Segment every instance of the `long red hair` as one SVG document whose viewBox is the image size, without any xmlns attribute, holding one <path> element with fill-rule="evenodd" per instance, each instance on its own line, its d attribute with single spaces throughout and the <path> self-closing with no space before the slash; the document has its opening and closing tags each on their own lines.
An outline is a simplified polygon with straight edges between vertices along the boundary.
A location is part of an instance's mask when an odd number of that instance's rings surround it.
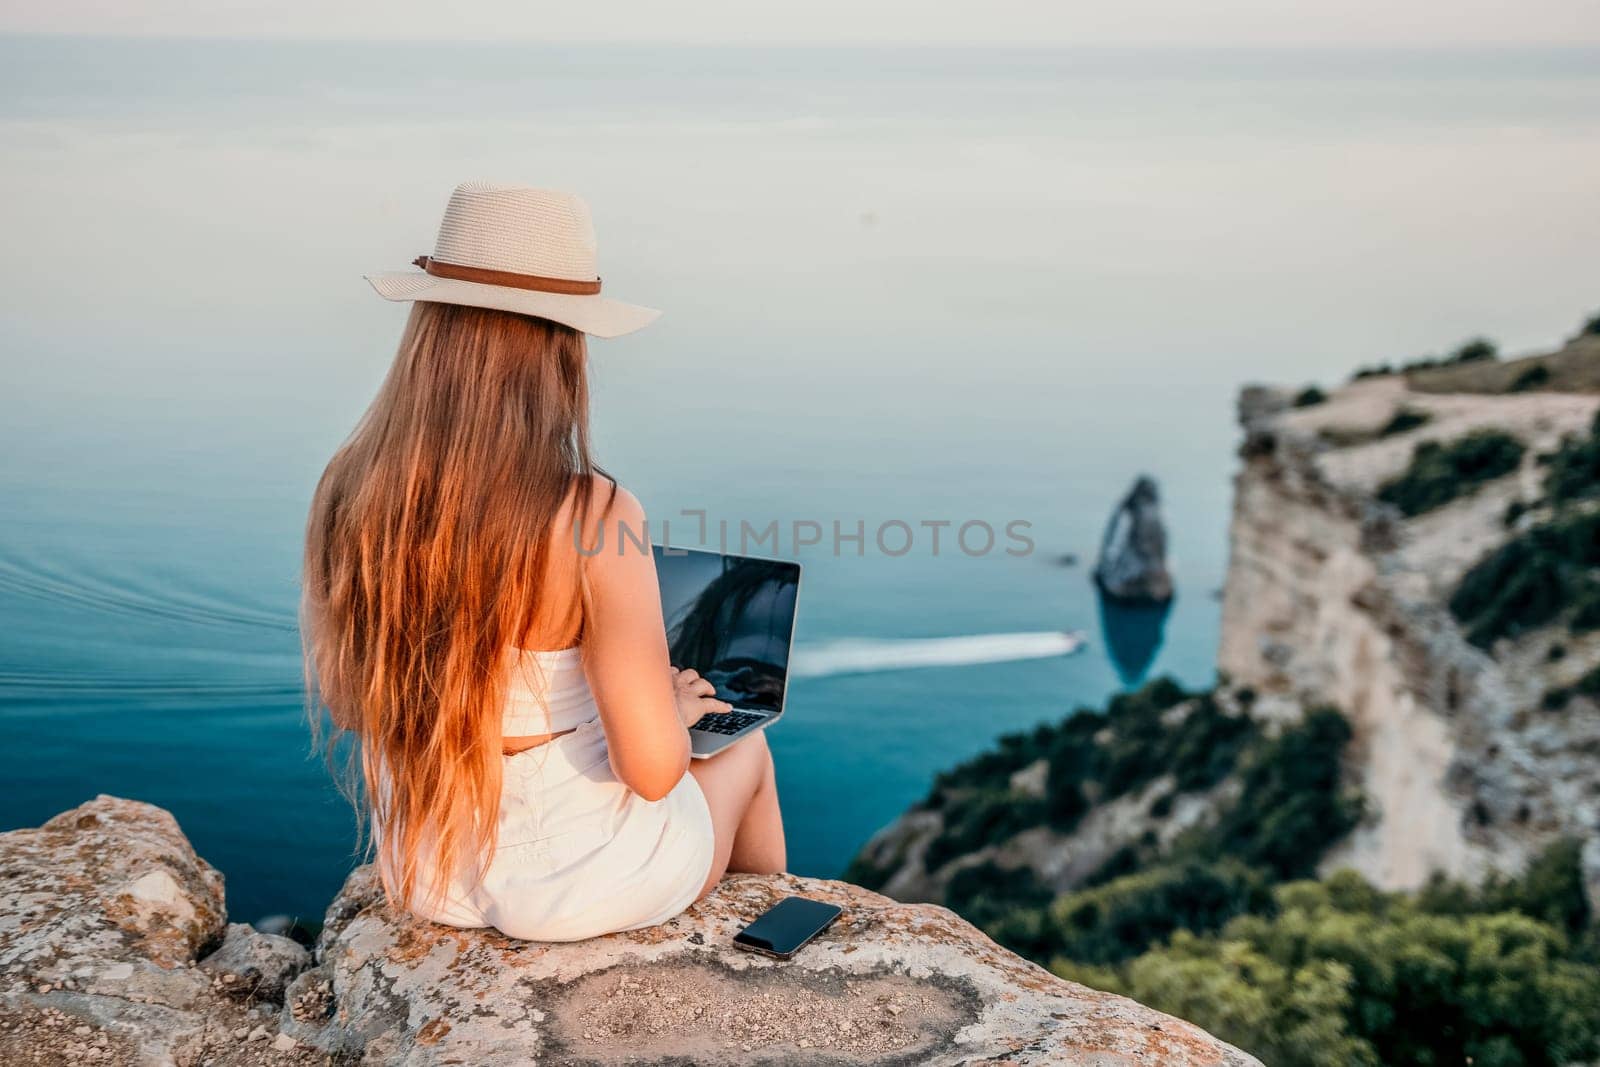
<svg viewBox="0 0 1600 1067">
<path fill-rule="evenodd" d="M 597 469 L 590 456 L 585 338 L 581 333 L 552 322 L 500 311 L 434 303 L 415 304 L 392 368 L 371 406 L 327 466 L 314 494 L 307 527 L 302 625 L 313 728 L 331 754 L 340 748 L 338 733 L 325 728 L 323 711 L 356 735 L 345 780 L 369 817 L 389 896 L 409 904 L 420 888 L 434 897 L 454 871 L 483 870 L 494 847 L 501 785 L 502 711 L 508 646 L 518 645 L 546 605 L 539 599 L 558 515 L 571 494 L 576 516 L 587 516 Z M 419 887 L 420 874 L 430 869 L 440 875 Z"/>
</svg>

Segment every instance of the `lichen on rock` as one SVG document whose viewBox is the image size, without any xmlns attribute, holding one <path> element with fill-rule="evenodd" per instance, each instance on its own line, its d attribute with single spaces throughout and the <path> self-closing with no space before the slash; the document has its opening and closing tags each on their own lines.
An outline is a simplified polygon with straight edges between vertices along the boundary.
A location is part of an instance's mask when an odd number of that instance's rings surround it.
<svg viewBox="0 0 1600 1067">
<path fill-rule="evenodd" d="M 0 1063 L 153 1065 L 213 1063 L 220 1067 L 324 1063 L 325 1056 L 288 1039 L 274 1048 L 276 1007 L 227 996 L 198 962 L 223 942 L 225 919 L 222 875 L 197 856 L 170 813 L 149 805 L 102 795 L 37 827 L 0 834 L 0 1016 Z"/>
<path fill-rule="evenodd" d="M 1258 1062 L 1194 1027 L 1129 1000 L 1064 981 L 1010 953 L 943 907 L 901 904 L 846 883 L 782 876 L 731 876 L 708 898 L 662 926 L 567 944 L 520 943 L 490 930 L 458 930 L 421 921 L 387 906 L 369 867 L 355 871 L 330 907 L 314 965 L 300 946 L 241 924 L 225 925 L 222 878 L 194 852 L 169 813 L 149 805 L 102 796 L 41 826 L 0 836 L 0 1063 L 285 1067 L 293 1065 L 576 1064 L 1145 1064 L 1247 1067 Z M 735 932 L 790 893 L 843 905 L 842 919 L 791 962 L 747 955 L 731 945 Z"/>
<path fill-rule="evenodd" d="M 310 956 L 306 949 L 290 938 L 260 932 L 248 924 L 232 923 L 228 926 L 221 946 L 201 963 L 202 970 L 215 977 L 225 993 L 238 999 L 253 999 L 282 1004 L 288 983 L 310 965 Z"/>
<path fill-rule="evenodd" d="M 356 871 L 332 907 L 319 950 L 320 964 L 300 977 L 288 998 L 323 984 L 332 991 L 327 1017 L 289 1021 L 289 1032 L 309 1044 L 366 1062 L 430 1064 L 621 1063 L 765 1063 L 1254 1064 L 1254 1059 L 1181 1022 L 1124 999 L 1066 982 L 1010 953 L 943 907 L 901 904 L 846 883 L 785 876 L 730 875 L 712 895 L 666 925 L 568 944 L 521 943 L 491 931 L 461 931 L 423 922 L 389 909 L 369 869 Z M 840 920 L 791 962 L 742 953 L 731 944 L 736 931 L 790 893 L 836 903 L 846 910 Z"/>
</svg>

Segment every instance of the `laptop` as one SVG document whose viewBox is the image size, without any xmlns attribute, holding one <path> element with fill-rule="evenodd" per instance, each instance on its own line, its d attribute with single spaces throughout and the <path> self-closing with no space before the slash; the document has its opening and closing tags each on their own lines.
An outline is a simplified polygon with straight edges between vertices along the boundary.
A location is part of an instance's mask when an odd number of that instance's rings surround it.
<svg viewBox="0 0 1600 1067">
<path fill-rule="evenodd" d="M 694 758 L 710 757 L 750 733 L 770 725 L 783 715 L 801 572 L 799 563 L 700 550 L 653 547 L 672 666 L 694 670 L 714 684 L 717 697 L 732 705 L 733 711 L 705 716 L 690 728 Z"/>
</svg>

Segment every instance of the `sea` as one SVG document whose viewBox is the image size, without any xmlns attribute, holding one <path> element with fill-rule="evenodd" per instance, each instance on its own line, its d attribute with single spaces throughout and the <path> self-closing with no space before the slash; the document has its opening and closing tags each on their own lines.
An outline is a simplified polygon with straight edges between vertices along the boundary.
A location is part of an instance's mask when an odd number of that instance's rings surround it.
<svg viewBox="0 0 1600 1067">
<path fill-rule="evenodd" d="M 596 452 L 675 544 L 739 547 L 742 524 L 782 535 L 750 550 L 796 556 L 805 567 L 788 714 L 771 732 L 794 871 L 837 876 L 867 837 L 925 794 L 935 774 L 994 742 L 1164 673 L 1193 688 L 1212 683 L 1237 436 L 1233 400 L 1245 381 L 1336 384 L 1358 364 L 1428 355 L 1482 333 L 1514 353 L 1554 344 L 1599 308 L 1600 51 L 1583 48 L 1509 51 L 755 48 L 7 37 L 0 44 L 0 676 L 0 830 L 31 826 L 103 792 L 161 804 L 225 877 L 232 918 L 317 917 L 358 857 L 353 818 L 307 738 L 296 617 L 302 524 L 317 475 L 374 395 L 406 316 L 361 280 L 427 252 L 450 188 L 475 177 L 580 191 L 594 210 L 606 293 L 666 311 L 648 331 L 591 345 Z M 1170 611 L 1130 615 L 1100 602 L 1090 574 L 1112 510 L 1141 473 L 1158 480 L 1177 595 Z"/>
</svg>

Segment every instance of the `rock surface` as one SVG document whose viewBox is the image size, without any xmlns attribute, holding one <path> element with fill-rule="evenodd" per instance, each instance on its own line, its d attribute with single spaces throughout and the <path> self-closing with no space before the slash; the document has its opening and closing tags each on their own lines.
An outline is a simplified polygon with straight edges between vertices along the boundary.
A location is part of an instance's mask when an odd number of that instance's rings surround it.
<svg viewBox="0 0 1600 1067">
<path fill-rule="evenodd" d="M 355 871 L 331 907 L 313 968 L 298 945 L 240 924 L 225 926 L 221 877 L 195 854 L 170 814 L 149 805 L 103 796 L 35 828 L 0 834 L 0 1064 L 283 1067 L 310 1064 L 777 1064 L 1260 1065 L 1193 1026 L 1130 1001 L 1058 979 L 1006 951 L 943 908 L 899 904 L 849 884 L 788 877 L 731 876 L 712 896 L 664 926 L 571 944 L 520 943 L 488 931 L 460 931 L 412 919 L 386 907 L 369 869 Z M 842 904 L 845 917 L 790 963 L 733 950 L 731 935 L 772 903 L 793 892 Z"/>
<path fill-rule="evenodd" d="M 211 1063 L 223 1067 L 327 1062 L 323 1055 L 292 1042 L 273 1049 L 277 1008 L 234 1000 L 196 963 L 224 939 L 223 878 L 196 855 L 171 815 L 151 805 L 102 796 L 39 826 L 0 835 L 0 1063 L 154 1065 Z"/>
<path fill-rule="evenodd" d="M 259 932 L 248 924 L 233 923 L 228 925 L 221 946 L 201 963 L 201 969 L 213 976 L 229 995 L 243 999 L 254 999 L 282 1004 L 286 988 L 291 980 L 310 965 L 311 959 L 306 949 L 290 938 Z"/>
<path fill-rule="evenodd" d="M 1153 478 L 1141 474 L 1114 511 L 1106 528 L 1094 573 L 1095 581 L 1106 596 L 1125 603 L 1159 605 L 1168 603 L 1174 596 L 1173 582 L 1166 564 L 1166 531 L 1160 512 L 1158 487 Z"/>
<path fill-rule="evenodd" d="M 570 944 L 522 943 L 488 931 L 460 931 L 411 919 L 386 907 L 369 868 L 355 872 L 331 908 L 319 952 L 322 963 L 299 978 L 289 997 L 307 1006 L 293 1016 L 288 1032 L 309 1044 L 368 1063 L 509 1065 L 533 1063 L 854 1064 L 1253 1064 L 1257 1061 L 1186 1024 L 1130 1001 L 1063 981 L 1010 953 L 944 908 L 898 903 L 846 883 L 791 877 L 730 876 L 711 897 L 663 926 Z M 845 916 L 790 962 L 742 953 L 730 944 L 735 932 L 778 900 L 794 893 L 843 905 Z"/>
</svg>

